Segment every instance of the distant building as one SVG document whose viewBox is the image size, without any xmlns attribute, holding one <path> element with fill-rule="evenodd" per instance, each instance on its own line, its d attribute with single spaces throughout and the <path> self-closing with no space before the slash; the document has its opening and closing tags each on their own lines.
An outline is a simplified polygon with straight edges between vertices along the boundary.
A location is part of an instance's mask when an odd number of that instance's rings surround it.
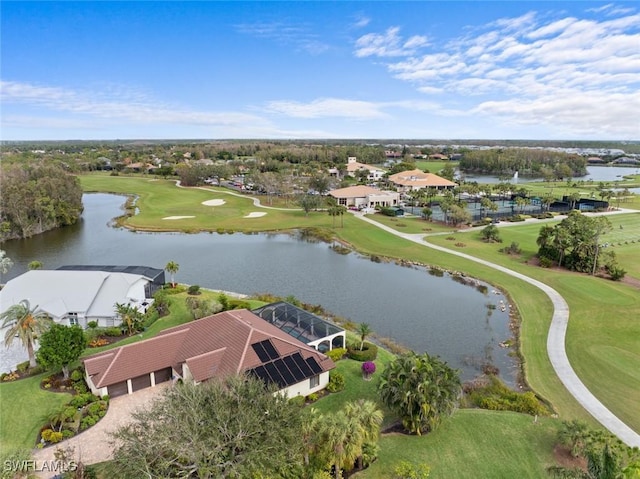
<svg viewBox="0 0 640 479">
<path fill-rule="evenodd" d="M 400 194 L 394 191 L 384 191 L 372 187 L 361 185 L 332 190 L 328 194 L 335 198 L 340 205 L 361 209 L 362 208 L 388 207 L 398 205 Z"/>
<path fill-rule="evenodd" d="M 366 170 L 368 173 L 367 179 L 371 181 L 377 181 L 383 178 L 386 173 L 386 171 L 380 168 L 362 163 L 359 163 L 355 157 L 349 157 L 347 164 L 347 174 L 352 177 L 356 176 L 356 172 Z"/>
<path fill-rule="evenodd" d="M 439 176 L 431 173 L 426 173 L 418 169 L 413 170 L 409 170 L 397 173 L 389 177 L 389 181 L 402 193 L 405 193 L 431 187 L 440 190 L 452 189 L 457 186 L 457 184 Z"/>
</svg>

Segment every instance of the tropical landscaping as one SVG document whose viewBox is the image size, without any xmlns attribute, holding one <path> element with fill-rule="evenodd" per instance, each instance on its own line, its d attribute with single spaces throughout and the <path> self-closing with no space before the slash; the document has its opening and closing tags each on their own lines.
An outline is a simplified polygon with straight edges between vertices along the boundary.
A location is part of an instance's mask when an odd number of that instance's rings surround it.
<svg viewBox="0 0 640 479">
<path fill-rule="evenodd" d="M 398 358 L 380 348 L 369 382 L 363 378 L 362 363 L 352 359 L 339 359 L 336 370 L 344 377 L 345 388 L 317 399 L 311 406 L 326 414 L 357 400 L 371 400 L 385 414 L 380 427 L 387 430 L 380 438 L 377 459 L 356 477 L 394 477 L 403 460 L 416 470 L 428 464 L 432 477 L 549 477 L 546 468 L 562 463 L 557 438 L 564 421 L 581 420 L 592 430 L 599 427 L 559 382 L 546 353 L 546 338 L 551 316 L 551 303 L 540 290 L 494 269 L 453 256 L 442 254 L 393 235 L 348 214 L 338 223 L 321 205 L 305 211 L 278 199 L 269 202 L 280 209 L 263 209 L 252 201 L 256 198 L 218 187 L 178 188 L 174 181 L 144 175 L 114 176 L 102 173 L 79 176 L 83 190 L 136 195 L 135 204 L 118 222 L 125 227 L 151 231 L 174 230 L 185 231 L 248 232 L 305 229 L 359 251 L 386 260 L 408 261 L 460 272 L 486 281 L 507 292 L 519 315 L 519 343 L 525 388 L 540 405 L 539 415 L 454 408 L 455 394 L 437 419 L 427 418 L 423 428 L 419 414 L 402 417 L 407 408 L 393 408 L 392 394 L 380 395 L 379 386 L 393 380 L 390 367 Z M 611 226 L 599 241 L 615 252 L 620 265 L 625 269 L 626 279 L 622 281 L 540 265 L 538 237 L 542 225 L 558 225 L 556 218 L 497 227 L 500 240 L 488 242 L 480 228 L 461 230 L 419 217 L 394 218 L 371 214 L 371 218 L 400 232 L 421 235 L 431 243 L 497 263 L 539 280 L 559 291 L 569 304 L 571 313 L 566 348 L 573 367 L 590 390 L 613 412 L 636 431 L 640 431 L 637 408 L 640 403 L 640 362 L 637 339 L 640 335 L 635 312 L 640 311 L 640 265 L 632 259 L 640 256 L 640 212 L 610 216 Z M 42 375 L 0 385 L 3 404 L 25 394 L 42 399 L 31 404 L 38 414 L 21 415 L 11 408 L 2 408 L 2 447 L 33 448 L 37 425 L 33 417 L 49 416 L 65 403 L 64 394 L 47 393 L 39 388 Z M 186 288 L 178 288 L 167 297 L 171 314 L 148 321 L 145 338 L 163 329 L 198 317 L 211 310 L 202 300 L 219 304 L 228 300 L 203 289 L 199 302 L 190 300 Z M 24 435 L 15 435 L 17 424 L 31 424 Z M 133 332 L 116 344 L 140 340 L 140 336 Z M 640 209 L 639 200 L 626 201 L 623 207 Z M 493 454 L 476 447 L 491 440 Z M 168 263 L 166 271 L 176 273 L 180 265 Z M 399 423 L 413 435 L 407 435 L 392 427 Z M 213 207 L 202 204 L 213 198 L 222 201 Z M 548 184 L 530 185 L 531 190 L 548 188 Z M 258 209 L 268 214 L 248 219 Z M 247 301 L 253 307 L 262 304 L 257 298 Z M 363 343 L 355 331 L 352 343 Z M 505 252 L 503 247 L 515 244 L 517 248 Z M 572 466 L 581 464 L 568 458 L 567 463 Z M 110 465 L 101 465 L 108 472 Z"/>
</svg>

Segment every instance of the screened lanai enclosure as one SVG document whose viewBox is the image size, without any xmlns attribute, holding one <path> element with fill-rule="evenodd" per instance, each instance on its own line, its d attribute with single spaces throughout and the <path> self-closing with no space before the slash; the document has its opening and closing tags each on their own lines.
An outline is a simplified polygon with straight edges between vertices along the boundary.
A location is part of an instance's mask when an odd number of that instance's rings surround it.
<svg viewBox="0 0 640 479">
<path fill-rule="evenodd" d="M 325 352 L 337 348 L 345 347 L 346 341 L 345 330 L 331 322 L 323 319 L 311 313 L 286 302 L 275 302 L 253 310 L 252 312 L 291 336 L 321 352 Z"/>
</svg>

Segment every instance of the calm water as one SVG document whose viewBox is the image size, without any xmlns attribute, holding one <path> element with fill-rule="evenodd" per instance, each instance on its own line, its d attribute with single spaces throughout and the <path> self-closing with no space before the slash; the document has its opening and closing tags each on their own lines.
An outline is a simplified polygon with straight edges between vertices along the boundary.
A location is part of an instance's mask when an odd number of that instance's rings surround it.
<svg viewBox="0 0 640 479">
<path fill-rule="evenodd" d="M 617 167 L 595 166 L 587 166 L 587 176 L 575 177 L 574 181 L 592 181 L 596 183 L 603 182 L 621 181 L 625 175 L 640 175 L 640 168 L 632 167 Z M 469 182 L 477 181 L 479 183 L 495 184 L 505 180 L 495 176 L 473 175 L 464 175 L 464 179 Z M 518 183 L 539 182 L 543 178 L 534 178 L 518 177 Z M 507 181 L 513 182 L 512 177 Z"/>
<path fill-rule="evenodd" d="M 473 287 L 459 284 L 448 277 L 440 278 L 432 276 L 423 268 L 411 268 L 390 264 L 375 263 L 354 253 L 347 255 L 336 254 L 326 244 L 304 242 L 285 235 L 246 235 L 139 233 L 109 227 L 110 220 L 119 213 L 125 197 L 102 194 L 84 195 L 85 212 L 79 225 L 46 233 L 32 239 L 7 242 L 2 246 L 16 265 L 3 277 L 5 281 L 26 271 L 29 261 L 38 260 L 49 270 L 67 264 L 134 264 L 163 268 L 168 261 L 176 261 L 180 266 L 176 281 L 210 288 L 245 293 L 269 292 L 281 296 L 293 295 L 304 302 L 323 305 L 328 311 L 358 323 L 367 322 L 378 335 L 390 337 L 416 351 L 438 355 L 462 371 L 464 380 L 476 376 L 479 363 L 488 359 L 499 368 L 504 380 L 513 385 L 515 381 L 515 363 L 508 355 L 509 350 L 498 345 L 509 337 L 508 313 L 500 311 L 500 301 L 506 301 L 502 295 L 493 293 L 491 286 L 486 296 Z M 498 306 L 490 312 L 488 304 Z"/>
</svg>

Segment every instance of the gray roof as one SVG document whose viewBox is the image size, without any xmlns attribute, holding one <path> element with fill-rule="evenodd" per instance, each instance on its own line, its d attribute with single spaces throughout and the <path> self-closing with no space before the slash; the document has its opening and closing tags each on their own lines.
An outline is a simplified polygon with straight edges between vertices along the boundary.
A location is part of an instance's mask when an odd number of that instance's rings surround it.
<svg viewBox="0 0 640 479">
<path fill-rule="evenodd" d="M 141 281 L 147 282 L 148 278 L 143 276 L 125 273 L 112 273 L 101 271 L 71 271 L 49 270 L 33 270 L 25 273 L 9 281 L 0 292 L 0 304 L 3 311 L 25 299 L 29 301 L 32 307 L 38 306 L 40 310 L 50 314 L 54 317 L 61 317 L 70 312 L 84 313 L 87 317 L 111 317 L 115 315 L 115 310 L 114 306 L 116 302 L 122 303 L 127 301 L 132 287 Z"/>
<path fill-rule="evenodd" d="M 135 265 L 128 265 L 124 266 L 116 265 L 65 265 L 58 268 L 56 270 L 79 271 L 93 271 L 114 272 L 134 274 L 144 276 L 151 280 L 152 280 L 159 276 L 164 274 L 164 269 L 160 269 L 147 266 Z"/>
</svg>

